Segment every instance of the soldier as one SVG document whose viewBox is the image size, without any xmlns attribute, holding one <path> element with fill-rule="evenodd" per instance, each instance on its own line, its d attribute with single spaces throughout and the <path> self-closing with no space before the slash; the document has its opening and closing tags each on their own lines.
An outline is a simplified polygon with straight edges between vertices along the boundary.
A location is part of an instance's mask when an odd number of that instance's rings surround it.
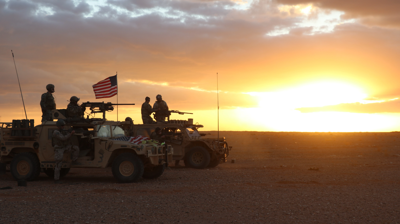
<svg viewBox="0 0 400 224">
<path fill-rule="evenodd" d="M 150 103 L 150 98 L 146 96 L 145 101 L 142 105 L 141 112 L 142 116 L 143 124 L 152 124 L 156 122 L 149 116 L 154 112 L 154 111 L 149 103 Z"/>
<path fill-rule="evenodd" d="M 157 101 L 155 102 L 153 106 L 153 110 L 155 111 L 155 118 L 157 122 L 164 122 L 166 117 L 170 116 L 169 115 L 169 109 L 167 104 L 163 99 L 162 101 L 162 97 L 159 93 L 156 97 Z"/>
<path fill-rule="evenodd" d="M 130 123 L 126 125 L 124 125 L 124 128 L 125 136 L 131 137 L 129 136 L 134 136 L 133 122 L 132 118 L 128 117 L 126 117 L 125 120 L 126 123 Z"/>
<path fill-rule="evenodd" d="M 160 143 L 164 142 L 165 141 L 165 137 L 166 136 L 162 135 L 162 131 L 161 128 L 157 127 L 154 132 L 151 133 L 150 138 L 154 140 L 156 140 Z"/>
<path fill-rule="evenodd" d="M 53 93 L 55 92 L 55 88 L 53 84 L 48 84 L 46 87 L 47 91 L 49 91 L 43 94 L 42 93 L 40 104 L 42 111 L 42 123 L 44 123 L 46 121 L 53 121 L 52 116 L 52 110 L 56 109 L 56 106 L 54 98 L 52 94 Z"/>
<path fill-rule="evenodd" d="M 65 123 L 62 119 L 58 119 L 56 123 L 58 129 L 54 131 L 52 136 L 52 140 L 54 144 L 54 148 L 55 152 L 54 156 L 55 160 L 54 179 L 55 183 L 60 183 L 59 181 L 60 175 L 60 171 L 62 166 L 62 162 L 64 154 L 64 152 L 72 152 L 72 158 L 73 164 L 78 159 L 79 151 L 79 147 L 71 144 L 69 140 L 71 137 L 75 132 L 75 131 L 70 132 L 72 133 L 66 133 L 63 130 Z"/>
<path fill-rule="evenodd" d="M 67 107 L 67 117 L 74 118 L 82 118 L 83 115 L 86 108 L 78 105 L 78 101 L 81 99 L 75 96 L 73 96 L 70 98 L 70 102 Z"/>
</svg>

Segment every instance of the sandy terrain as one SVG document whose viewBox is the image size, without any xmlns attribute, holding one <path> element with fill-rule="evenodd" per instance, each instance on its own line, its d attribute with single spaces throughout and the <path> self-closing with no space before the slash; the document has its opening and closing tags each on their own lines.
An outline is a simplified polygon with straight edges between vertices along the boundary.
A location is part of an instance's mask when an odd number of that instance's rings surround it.
<svg viewBox="0 0 400 224">
<path fill-rule="evenodd" d="M 221 132 L 233 148 L 230 159 L 236 159 L 235 163 L 220 164 L 217 168 L 201 170 L 182 168 L 171 168 L 156 180 L 142 180 L 138 183 L 128 184 L 116 183 L 109 169 L 73 169 L 64 179 L 64 184 L 56 185 L 45 174 L 41 174 L 38 181 L 28 182 L 28 187 L 18 187 L 9 172 L 0 176 L 0 187 L 10 186 L 14 189 L 0 190 L 0 223 L 168 223 L 400 223 L 400 133 L 287 133 Z"/>
</svg>

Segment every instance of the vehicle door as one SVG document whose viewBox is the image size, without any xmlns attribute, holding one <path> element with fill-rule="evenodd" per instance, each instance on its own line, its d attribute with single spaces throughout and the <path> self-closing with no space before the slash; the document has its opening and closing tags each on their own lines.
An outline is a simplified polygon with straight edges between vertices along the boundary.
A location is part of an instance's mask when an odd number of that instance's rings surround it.
<svg viewBox="0 0 400 224">
<path fill-rule="evenodd" d="M 40 148 L 39 153 L 39 157 L 40 161 L 54 161 L 54 153 L 55 155 L 54 146 L 55 144 L 53 140 L 53 132 L 58 129 L 57 128 L 56 126 L 42 126 L 41 129 L 39 136 L 39 146 Z M 76 136 L 72 136 L 70 140 L 70 143 L 74 145 L 78 145 L 78 142 Z M 69 161 L 70 159 L 70 153 L 65 153 L 64 156 L 64 160 Z"/>
</svg>

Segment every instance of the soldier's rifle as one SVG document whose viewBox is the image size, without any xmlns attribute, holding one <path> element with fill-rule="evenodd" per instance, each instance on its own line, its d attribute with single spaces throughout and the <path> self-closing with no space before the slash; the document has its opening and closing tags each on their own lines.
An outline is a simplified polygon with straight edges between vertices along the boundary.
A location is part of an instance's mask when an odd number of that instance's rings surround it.
<svg viewBox="0 0 400 224">
<path fill-rule="evenodd" d="M 169 110 L 169 113 L 177 113 L 181 115 L 188 114 L 194 114 L 190 112 L 185 112 L 177 110 Z"/>
<path fill-rule="evenodd" d="M 114 104 L 110 102 L 106 103 L 102 102 L 90 102 L 88 101 L 81 104 L 81 107 L 87 107 L 91 110 L 91 114 L 100 113 L 104 114 L 103 115 L 103 119 L 105 119 L 105 112 L 113 111 L 114 110 L 114 106 L 121 105 L 136 105 L 134 104 Z"/>
</svg>

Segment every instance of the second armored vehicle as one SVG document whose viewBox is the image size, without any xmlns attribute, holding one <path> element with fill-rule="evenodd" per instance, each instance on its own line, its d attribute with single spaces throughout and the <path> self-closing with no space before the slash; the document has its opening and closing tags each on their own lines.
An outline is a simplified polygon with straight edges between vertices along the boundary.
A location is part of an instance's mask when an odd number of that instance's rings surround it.
<svg viewBox="0 0 400 224">
<path fill-rule="evenodd" d="M 151 133 L 154 132 L 157 127 L 162 129 L 162 135 L 165 136 L 165 142 L 173 147 L 173 160 L 184 160 L 185 166 L 200 169 L 216 167 L 219 163 L 227 161 L 231 147 L 229 147 L 224 137 L 220 138 L 207 138 L 205 134 L 200 134 L 198 129 L 203 127 L 203 125 L 197 124 L 193 124 L 193 119 L 183 120 L 169 120 L 165 122 L 159 122 L 156 124 L 136 124 L 133 126 L 135 135 L 140 135 L 150 137 Z"/>
</svg>

